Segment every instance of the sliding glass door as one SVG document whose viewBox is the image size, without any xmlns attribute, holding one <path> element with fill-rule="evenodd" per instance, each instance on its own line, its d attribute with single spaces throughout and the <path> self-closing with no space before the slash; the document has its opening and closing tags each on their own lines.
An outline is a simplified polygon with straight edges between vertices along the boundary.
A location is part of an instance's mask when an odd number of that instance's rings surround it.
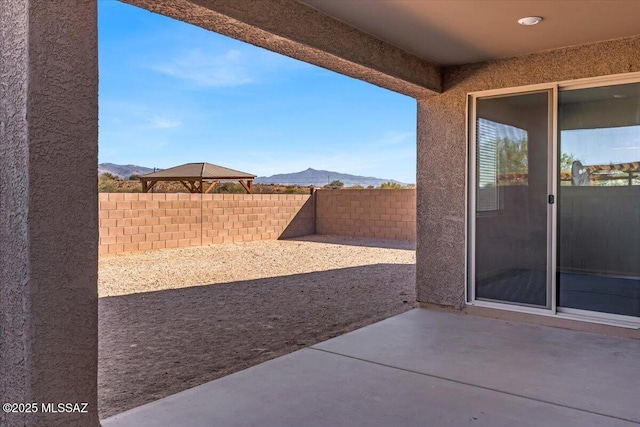
<svg viewBox="0 0 640 427">
<path fill-rule="evenodd" d="M 551 283 L 549 271 L 550 180 L 549 165 L 552 142 L 552 90 L 545 90 L 514 95 L 482 97 L 473 100 L 474 115 L 471 180 L 470 238 L 470 285 L 474 300 L 502 302 L 541 308 L 551 308 Z"/>
<path fill-rule="evenodd" d="M 557 295 L 559 308 L 577 309 L 595 312 L 640 317 L 640 83 L 561 91 L 559 95 L 558 138 L 560 167 L 558 217 Z"/>
<path fill-rule="evenodd" d="M 638 324 L 640 320 L 640 83 L 627 81 L 623 84 L 571 82 L 533 88 L 529 91 L 503 90 L 478 93 L 469 95 L 469 133 L 468 302 L 481 305 L 509 307 L 516 310 L 548 312 Z"/>
</svg>

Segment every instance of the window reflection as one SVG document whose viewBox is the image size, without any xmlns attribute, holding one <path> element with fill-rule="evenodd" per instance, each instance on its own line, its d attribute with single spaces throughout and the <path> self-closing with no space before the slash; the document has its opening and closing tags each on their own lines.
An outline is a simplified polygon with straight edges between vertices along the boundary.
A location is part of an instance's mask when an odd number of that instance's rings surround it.
<svg viewBox="0 0 640 427">
<path fill-rule="evenodd" d="M 640 126 L 631 126 L 595 129 L 562 130 L 560 137 L 562 142 L 561 161 L 561 181 L 563 185 L 596 186 L 640 186 Z"/>
</svg>

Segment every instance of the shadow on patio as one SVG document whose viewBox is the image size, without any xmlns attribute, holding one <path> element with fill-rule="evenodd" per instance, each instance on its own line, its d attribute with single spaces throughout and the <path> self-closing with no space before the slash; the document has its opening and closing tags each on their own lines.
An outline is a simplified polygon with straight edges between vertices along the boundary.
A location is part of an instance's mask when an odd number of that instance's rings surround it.
<svg viewBox="0 0 640 427">
<path fill-rule="evenodd" d="M 106 417 L 184 390 L 403 312 L 415 306 L 415 265 L 382 263 L 285 276 L 99 298 L 99 404 L 101 417 Z"/>
<path fill-rule="evenodd" d="M 640 341 L 502 321 L 424 309 L 416 309 L 367 327 L 307 348 L 105 420 L 103 427 L 198 426 L 460 426 L 636 426 L 640 424 L 638 406 Z"/>
<path fill-rule="evenodd" d="M 362 247 L 368 247 L 392 249 L 407 250 L 415 251 L 416 247 L 416 242 L 412 241 L 408 241 L 388 239 L 355 237 L 340 235 L 310 235 L 286 239 L 290 241 L 299 241 L 351 246 Z"/>
</svg>

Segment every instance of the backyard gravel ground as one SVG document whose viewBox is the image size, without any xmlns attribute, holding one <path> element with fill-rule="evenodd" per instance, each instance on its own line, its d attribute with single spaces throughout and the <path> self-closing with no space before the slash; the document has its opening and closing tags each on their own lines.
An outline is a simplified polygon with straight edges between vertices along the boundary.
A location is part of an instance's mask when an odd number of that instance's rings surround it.
<svg viewBox="0 0 640 427">
<path fill-rule="evenodd" d="M 218 378 L 415 308 L 415 252 L 413 243 L 384 240 L 327 236 L 311 236 L 294 240 L 260 241 L 163 250 L 102 257 L 99 263 L 99 417 L 104 418 Z"/>
</svg>

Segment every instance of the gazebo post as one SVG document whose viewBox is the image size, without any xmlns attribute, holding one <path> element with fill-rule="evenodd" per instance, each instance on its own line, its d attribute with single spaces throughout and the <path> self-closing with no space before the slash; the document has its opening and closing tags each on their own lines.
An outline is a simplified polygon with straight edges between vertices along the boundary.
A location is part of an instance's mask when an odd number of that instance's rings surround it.
<svg viewBox="0 0 640 427">
<path fill-rule="evenodd" d="M 207 188 L 205 192 L 206 193 L 208 193 L 216 186 L 217 182 L 217 181 L 213 180 L 215 181 L 212 181 L 210 185 Z"/>
<path fill-rule="evenodd" d="M 143 193 L 148 193 L 158 181 L 151 181 L 151 185 L 149 185 L 149 181 L 145 180 L 141 180 Z"/>
<path fill-rule="evenodd" d="M 185 181 L 180 180 L 179 182 L 190 192 L 191 192 L 191 188 L 189 187 Z"/>
<path fill-rule="evenodd" d="M 249 195 L 250 194 L 251 194 L 253 190 L 253 184 L 252 186 L 253 180 L 251 179 L 247 179 L 245 184 L 245 180 L 239 179 L 239 182 Z"/>
</svg>

